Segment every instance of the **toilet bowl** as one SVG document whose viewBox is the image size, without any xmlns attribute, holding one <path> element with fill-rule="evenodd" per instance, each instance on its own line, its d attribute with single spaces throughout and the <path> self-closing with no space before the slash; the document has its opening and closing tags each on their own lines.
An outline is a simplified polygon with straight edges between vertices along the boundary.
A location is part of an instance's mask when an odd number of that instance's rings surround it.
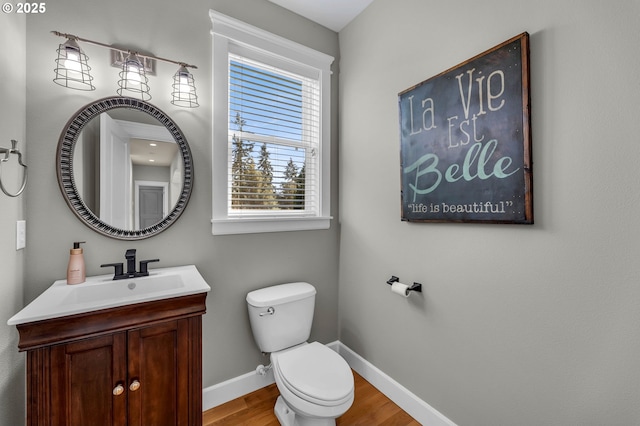
<svg viewBox="0 0 640 426">
<path fill-rule="evenodd" d="M 351 370 L 345 360 L 331 349 L 317 342 L 303 344 L 287 350 L 270 354 L 276 383 L 281 395 L 281 401 L 276 404 L 276 415 L 281 423 L 286 426 L 293 425 L 318 425 L 335 425 L 335 419 L 345 413 L 353 403 L 354 395 L 354 382 Z"/>
<path fill-rule="evenodd" d="M 332 426 L 336 424 L 335 419 L 345 413 L 353 403 L 354 395 L 354 380 L 352 371 L 346 361 L 338 354 L 326 346 L 318 342 L 306 342 L 310 335 L 314 309 L 316 289 L 310 284 L 299 282 L 272 286 L 250 292 L 247 296 L 248 309 L 252 331 L 257 344 L 262 352 L 270 354 L 276 384 L 280 394 L 273 410 L 282 426 Z"/>
</svg>

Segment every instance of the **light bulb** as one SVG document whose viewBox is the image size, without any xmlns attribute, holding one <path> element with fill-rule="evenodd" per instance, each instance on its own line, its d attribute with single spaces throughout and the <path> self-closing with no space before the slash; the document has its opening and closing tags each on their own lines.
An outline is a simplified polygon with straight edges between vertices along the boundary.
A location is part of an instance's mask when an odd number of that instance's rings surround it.
<svg viewBox="0 0 640 426">
<path fill-rule="evenodd" d="M 127 66 L 126 78 L 127 82 L 130 82 L 139 85 L 142 81 L 142 79 L 140 73 L 140 69 L 138 65 L 134 63 L 128 63 Z"/>
<path fill-rule="evenodd" d="M 180 93 L 188 93 L 192 92 L 192 89 L 189 83 L 188 73 L 187 75 L 183 74 L 181 74 L 179 80 L 179 89 Z"/>
<path fill-rule="evenodd" d="M 72 73 L 76 75 L 82 71 L 82 66 L 80 62 L 80 52 L 76 49 L 72 47 L 67 46 L 65 49 L 66 53 L 66 58 L 63 64 L 65 68 Z"/>
</svg>

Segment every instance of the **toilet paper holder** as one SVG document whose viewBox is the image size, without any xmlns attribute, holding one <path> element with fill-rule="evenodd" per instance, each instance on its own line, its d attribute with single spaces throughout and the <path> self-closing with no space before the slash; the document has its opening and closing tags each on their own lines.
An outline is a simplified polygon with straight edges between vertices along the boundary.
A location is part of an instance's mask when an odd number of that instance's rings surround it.
<svg viewBox="0 0 640 426">
<path fill-rule="evenodd" d="M 407 291 L 411 291 L 422 292 L 422 284 L 420 283 L 414 282 L 407 290 Z M 385 282 L 389 285 L 393 285 L 393 283 L 398 282 L 399 282 L 399 278 L 395 276 L 391 276 L 391 278 Z"/>
</svg>

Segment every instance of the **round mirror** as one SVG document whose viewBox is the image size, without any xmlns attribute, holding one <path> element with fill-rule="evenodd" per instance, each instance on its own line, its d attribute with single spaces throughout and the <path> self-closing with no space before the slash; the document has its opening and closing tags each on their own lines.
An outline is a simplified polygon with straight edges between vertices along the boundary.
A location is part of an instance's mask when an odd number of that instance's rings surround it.
<svg viewBox="0 0 640 426">
<path fill-rule="evenodd" d="M 68 121 L 61 134 L 57 150 L 57 173 L 59 186 L 69 207 L 87 226 L 102 234 L 116 239 L 129 240 L 144 239 L 163 231 L 176 221 L 183 211 L 190 197 L 193 181 L 193 167 L 190 149 L 184 135 L 172 119 L 150 103 L 128 97 L 109 97 L 92 102 L 81 109 Z"/>
</svg>

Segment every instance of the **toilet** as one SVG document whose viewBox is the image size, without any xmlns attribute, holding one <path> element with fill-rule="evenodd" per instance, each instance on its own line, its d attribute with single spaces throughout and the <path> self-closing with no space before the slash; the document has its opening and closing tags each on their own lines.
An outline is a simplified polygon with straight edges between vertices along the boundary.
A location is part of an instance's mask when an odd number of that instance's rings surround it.
<svg viewBox="0 0 640 426">
<path fill-rule="evenodd" d="M 316 290 L 310 283 L 298 282 L 272 286 L 250 292 L 246 297 L 252 331 L 259 349 L 264 353 L 269 353 L 276 384 L 280 394 L 273 409 L 282 426 L 326 426 L 335 425 L 335 419 L 345 413 L 354 401 L 354 380 L 352 372 L 346 361 L 334 351 L 319 342 L 307 342 L 310 335 L 315 303 Z"/>
</svg>

